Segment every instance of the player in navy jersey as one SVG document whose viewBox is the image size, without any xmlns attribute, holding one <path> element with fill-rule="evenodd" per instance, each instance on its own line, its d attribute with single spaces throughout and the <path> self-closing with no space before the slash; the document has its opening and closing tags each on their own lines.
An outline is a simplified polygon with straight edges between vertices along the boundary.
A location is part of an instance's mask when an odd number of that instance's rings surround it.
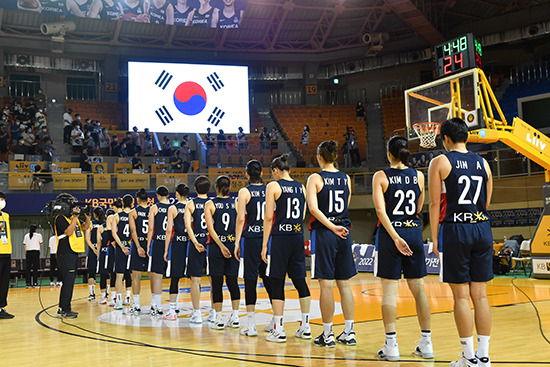
<svg viewBox="0 0 550 367">
<path fill-rule="evenodd" d="M 207 176 L 199 176 L 194 180 L 194 185 L 197 196 L 186 205 L 184 216 L 185 225 L 190 242 L 187 249 L 187 262 L 186 275 L 191 278 L 191 290 L 190 290 L 193 308 L 193 313 L 190 319 L 189 323 L 202 323 L 202 316 L 200 310 L 200 282 L 203 271 L 206 267 L 206 275 L 209 275 L 209 271 L 207 259 L 207 254 L 208 232 L 205 218 L 204 209 L 205 205 L 208 200 L 207 194 L 210 189 L 211 183 Z M 214 322 L 216 315 L 213 309 L 209 313 L 208 322 Z"/>
<path fill-rule="evenodd" d="M 119 0 L 122 11 L 121 19 L 128 21 L 142 22 L 146 23 L 150 22 L 149 15 L 149 1 L 139 0 Z"/>
<path fill-rule="evenodd" d="M 109 271 L 110 277 L 110 283 L 107 289 L 107 293 L 109 294 L 109 290 L 111 291 L 109 297 L 110 301 L 108 305 L 112 308 L 115 304 L 116 300 L 116 274 L 115 270 L 116 248 L 116 243 L 113 238 L 112 233 L 112 220 L 116 214 L 122 211 L 123 204 L 121 199 L 117 199 L 112 203 L 112 208 L 107 211 L 106 228 L 107 235 L 109 243 L 108 251 L 106 256 L 107 260 L 107 267 Z"/>
<path fill-rule="evenodd" d="M 67 12 L 66 2 L 62 0 L 40 0 L 41 7 L 41 11 L 39 11 L 43 14 L 48 14 L 65 15 Z"/>
<path fill-rule="evenodd" d="M 209 235 L 211 239 L 208 252 L 210 275 L 212 287 L 212 301 L 214 309 L 216 313 L 216 318 L 211 327 L 219 330 L 224 329 L 226 325 L 237 329 L 240 325 L 238 313 L 240 300 L 240 291 L 237 280 L 239 263 L 232 255 L 235 249 L 235 230 L 237 213 L 235 199 L 229 197 L 230 185 L 230 178 L 224 175 L 217 178 L 215 185 L 218 196 L 205 204 L 205 218 Z M 226 324 L 222 318 L 222 312 L 223 295 L 222 290 L 224 277 L 230 294 L 232 306 L 232 312 Z"/>
<path fill-rule="evenodd" d="M 111 230 L 114 241 L 116 245 L 115 258 L 116 286 L 116 295 L 115 310 L 121 310 L 123 305 L 129 305 L 132 282 L 130 271 L 130 252 L 131 234 L 129 222 L 129 214 L 132 209 L 134 199 L 130 194 L 126 194 L 123 198 L 123 210 L 115 215 L 111 221 Z M 126 290 L 126 294 L 123 301 L 122 296 L 123 281 L 124 279 Z"/>
<path fill-rule="evenodd" d="M 310 293 L 306 281 L 305 254 L 303 232 L 303 222 L 306 211 L 306 192 L 303 184 L 292 179 L 289 172 L 290 168 L 287 153 L 272 160 L 271 168 L 273 177 L 276 181 L 269 183 L 266 187 L 266 202 L 262 248 L 262 258 L 267 264 L 266 276 L 270 277 L 273 314 L 274 318 L 274 326 L 265 339 L 271 342 L 286 342 L 286 335 L 283 322 L 283 315 L 285 298 L 284 294 L 285 278 L 287 274 L 292 281 L 299 295 L 302 315 L 302 321 L 295 333 L 296 338 L 311 339 L 311 329 L 309 323 L 310 301 Z"/>
<path fill-rule="evenodd" d="M 172 3 L 168 0 L 151 0 L 149 7 L 149 17 L 151 23 L 160 24 L 165 24 L 174 25 L 174 8 Z"/>
<path fill-rule="evenodd" d="M 185 228 L 184 217 L 185 209 L 190 191 L 186 184 L 179 184 L 176 188 L 176 194 L 177 204 L 169 206 L 165 243 L 164 258 L 168 265 L 166 272 L 166 276 L 170 278 L 170 311 L 164 315 L 164 319 L 176 319 L 179 312 L 178 307 L 179 281 L 185 273 L 187 248 L 189 239 Z"/>
<path fill-rule="evenodd" d="M 193 10 L 190 16 L 190 24 L 191 26 L 216 28 L 218 23 L 219 15 L 219 9 L 215 8 L 210 5 L 210 0 L 199 0 L 200 6 L 198 9 Z"/>
<path fill-rule="evenodd" d="M 191 20 L 190 16 L 192 12 L 195 8 L 189 6 L 188 0 L 178 0 L 174 5 L 174 20 L 173 25 L 185 26 L 190 25 Z"/>
<path fill-rule="evenodd" d="M 239 28 L 240 21 L 241 21 L 244 10 L 241 9 L 237 10 L 235 6 L 235 0 L 223 0 L 224 7 L 223 10 L 220 10 L 219 15 L 218 28 Z"/>
<path fill-rule="evenodd" d="M 236 259 L 240 260 L 239 277 L 244 278 L 245 292 L 245 302 L 247 310 L 247 317 L 248 323 L 240 331 L 241 335 L 258 336 L 255 318 L 255 306 L 257 299 L 257 279 L 259 274 L 269 297 L 271 292 L 269 282 L 269 278 L 265 275 L 266 265 L 261 258 L 261 254 L 263 234 L 263 225 L 265 210 L 265 194 L 266 186 L 262 180 L 262 164 L 256 160 L 250 160 L 246 166 L 246 176 L 250 185 L 239 190 L 237 202 L 237 214 L 235 248 L 234 254 Z M 269 332 L 272 328 L 272 321 L 267 327 Z"/>
<path fill-rule="evenodd" d="M 108 20 L 119 19 L 122 15 L 122 9 L 120 4 L 115 0 L 94 0 L 90 9 L 88 13 L 88 18 L 110 19 Z"/>
<path fill-rule="evenodd" d="M 108 237 L 105 232 L 105 213 L 102 207 L 95 207 L 93 211 L 94 219 L 100 224 L 97 228 L 96 234 L 96 238 L 98 249 L 99 254 L 97 264 L 96 273 L 100 275 L 100 288 L 101 296 L 98 302 L 100 304 L 105 304 L 108 302 L 106 289 L 107 287 L 107 282 L 109 278 L 109 273 L 107 267 L 106 261 L 106 257 L 109 245 L 109 241 Z"/>
<path fill-rule="evenodd" d="M 310 176 L 307 183 L 307 193 L 309 209 L 313 216 L 310 225 L 311 234 L 312 278 L 319 280 L 320 290 L 320 305 L 323 322 L 323 333 L 314 340 L 315 345 L 327 347 L 335 347 L 335 342 L 332 327 L 334 311 L 334 304 L 333 289 L 335 280 L 341 297 L 341 301 L 345 322 L 345 329 L 337 338 L 338 342 L 348 345 L 356 345 L 355 333 L 353 329 L 354 315 L 354 300 L 349 283 L 349 279 L 356 275 L 349 231 L 351 224 L 348 213 L 348 206 L 351 195 L 351 182 L 348 175 L 338 170 L 335 166 L 337 158 L 337 143 L 333 141 L 324 141 L 317 147 L 317 159 L 322 171 Z"/>
<path fill-rule="evenodd" d="M 147 239 L 149 224 L 149 216 L 148 195 L 145 188 L 141 188 L 136 194 L 136 200 L 138 205 L 131 210 L 128 216 L 132 240 L 130 254 L 130 267 L 132 279 L 132 289 L 133 297 L 130 312 L 131 314 L 141 314 L 140 297 L 142 272 L 147 260 L 146 252 L 147 244 Z"/>
<path fill-rule="evenodd" d="M 95 279 L 97 270 L 97 266 L 99 257 L 99 249 L 98 245 L 97 234 L 98 228 L 102 226 L 102 223 L 97 220 L 95 213 L 94 213 L 90 228 L 85 231 L 85 241 L 87 246 L 86 267 L 88 269 L 87 282 L 88 280 L 89 294 L 88 301 L 95 301 Z"/>
<path fill-rule="evenodd" d="M 492 263 L 493 241 L 487 208 L 491 200 L 493 184 L 491 171 L 487 162 L 480 156 L 467 150 L 468 129 L 466 123 L 459 118 L 453 118 L 442 123 L 440 134 L 447 153 L 432 159 L 429 169 L 430 215 L 431 232 L 434 240 L 434 251 L 440 251 L 442 281 L 450 284 L 454 300 L 454 317 L 463 350 L 463 358 L 450 364 L 455 367 L 468 366 L 490 367 L 489 346 L 491 323 L 491 313 L 486 290 L 487 282 L 493 279 Z M 475 323 L 478 339 L 478 350 L 474 352 L 473 329 L 474 322 L 470 307 L 470 299 L 473 303 L 475 314 Z M 440 201 L 447 202 L 442 208 Z"/>
<path fill-rule="evenodd" d="M 401 136 L 394 136 L 387 143 L 387 157 L 390 163 L 390 168 L 376 172 L 373 178 L 373 201 L 380 223 L 376 237 L 376 250 L 374 275 L 380 277 L 383 291 L 382 304 L 382 313 L 386 337 L 384 347 L 377 353 L 380 359 L 395 361 L 400 359 L 398 345 L 396 341 L 396 299 L 398 288 L 398 281 L 403 273 L 409 288 L 415 299 L 417 313 L 421 330 L 421 339 L 414 353 L 425 358 L 434 358 L 431 340 L 431 319 L 430 306 L 424 290 L 423 278 L 427 274 L 421 224 L 417 214 L 421 211 L 424 200 L 424 174 L 406 166 L 410 156 L 406 139 Z"/>
<path fill-rule="evenodd" d="M 91 7 L 94 0 L 67 0 L 67 9 L 69 14 L 72 15 L 79 17 L 87 17 Z"/>
<path fill-rule="evenodd" d="M 161 298 L 162 292 L 162 278 L 166 264 L 164 260 L 164 253 L 165 241 L 168 218 L 168 210 L 171 205 L 168 200 L 169 190 L 164 186 L 159 186 L 156 191 L 158 202 L 150 207 L 149 214 L 149 224 L 147 242 L 147 252 L 149 256 L 148 270 L 150 273 L 150 278 L 152 298 L 150 309 L 150 313 L 154 316 L 163 314 Z"/>
</svg>

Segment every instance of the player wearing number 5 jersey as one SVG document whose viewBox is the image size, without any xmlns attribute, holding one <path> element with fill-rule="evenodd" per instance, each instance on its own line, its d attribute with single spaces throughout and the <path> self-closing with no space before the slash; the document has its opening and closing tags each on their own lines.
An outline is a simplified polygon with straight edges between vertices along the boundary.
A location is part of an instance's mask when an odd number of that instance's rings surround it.
<svg viewBox="0 0 550 367">
<path fill-rule="evenodd" d="M 458 118 L 453 118 L 442 123 L 440 133 L 444 146 L 448 153 L 432 160 L 429 170 L 430 212 L 430 222 L 432 235 L 434 239 L 434 248 L 440 251 L 442 281 L 450 284 L 454 300 L 455 321 L 463 350 L 462 359 L 451 363 L 451 366 L 490 366 L 489 345 L 491 322 L 491 313 L 486 290 L 487 282 L 493 278 L 492 263 L 493 239 L 487 210 L 492 196 L 492 175 L 488 163 L 480 156 L 467 150 L 468 129 L 466 123 Z M 474 322 L 470 307 L 470 298 L 474 306 L 476 331 L 478 335 L 478 348 L 474 353 L 473 328 Z"/>
<path fill-rule="evenodd" d="M 189 322 L 194 323 L 202 323 L 202 316 L 200 310 L 200 282 L 204 267 L 206 270 L 206 275 L 209 275 L 209 270 L 207 256 L 208 231 L 205 219 L 204 210 L 205 205 L 208 200 L 207 194 L 210 189 L 211 183 L 207 176 L 198 176 L 193 183 L 198 196 L 188 203 L 185 209 L 184 217 L 185 225 L 190 241 L 187 251 L 187 262 L 186 275 L 191 278 L 191 289 L 190 289 L 193 308 L 193 313 Z M 215 311 L 211 310 L 208 321 L 214 321 L 215 317 Z"/>
<path fill-rule="evenodd" d="M 161 301 L 162 287 L 162 277 L 165 269 L 164 252 L 167 223 L 167 216 L 170 205 L 168 198 L 168 189 L 164 186 L 157 186 L 156 193 L 158 202 L 150 207 L 149 214 L 149 225 L 147 243 L 147 252 L 149 256 L 148 270 L 150 273 L 150 278 L 152 298 L 150 310 L 150 314 L 154 316 L 163 314 Z"/>
<path fill-rule="evenodd" d="M 235 328 L 239 327 L 239 315 L 240 292 L 237 279 L 239 263 L 232 255 L 235 249 L 235 228 L 237 215 L 235 201 L 233 198 L 229 197 L 230 185 L 230 181 L 229 177 L 224 175 L 217 178 L 215 185 L 218 196 L 205 204 L 205 218 L 211 241 L 208 251 L 211 285 L 212 283 L 212 303 L 217 316 L 211 327 L 218 330 L 224 329 L 226 325 Z M 222 312 L 223 295 L 222 290 L 224 277 L 225 276 L 226 284 L 231 296 L 232 312 L 226 324 L 222 318 Z"/>
<path fill-rule="evenodd" d="M 324 141 L 317 147 L 317 160 L 323 171 L 309 176 L 307 187 L 308 206 L 313 216 L 310 223 L 312 263 L 311 272 L 313 278 L 319 280 L 320 290 L 320 302 L 324 332 L 313 341 L 315 345 L 327 347 L 335 347 L 335 342 L 332 327 L 334 308 L 333 288 L 335 279 L 340 294 L 345 322 L 345 329 L 337 338 L 338 342 L 348 345 L 356 345 L 355 333 L 353 329 L 354 313 L 354 300 L 349 283 L 349 279 L 356 275 L 349 231 L 351 224 L 348 214 L 348 206 L 350 198 L 351 186 L 350 177 L 334 167 L 337 157 L 337 143 L 333 141 Z"/>
<path fill-rule="evenodd" d="M 240 260 L 239 277 L 244 278 L 245 292 L 245 302 L 247 310 L 247 325 L 242 328 L 240 334 L 253 337 L 258 335 L 255 318 L 255 306 L 257 299 L 257 284 L 258 274 L 261 278 L 269 297 L 271 293 L 269 278 L 265 275 L 266 265 L 261 258 L 264 216 L 265 212 L 265 196 L 266 186 L 262 181 L 262 164 L 256 160 L 250 160 L 246 166 L 246 176 L 249 181 L 249 185 L 239 190 L 237 204 L 237 216 L 235 250 L 235 259 Z M 273 326 L 267 325 L 270 331 Z"/>
<path fill-rule="evenodd" d="M 274 319 L 274 329 L 267 335 L 266 340 L 272 342 L 286 342 L 286 335 L 283 323 L 285 277 L 287 273 L 299 294 L 302 316 L 302 321 L 294 336 L 305 339 L 311 339 L 311 329 L 309 323 L 310 301 L 310 293 L 306 281 L 305 254 L 303 234 L 303 222 L 306 210 L 306 195 L 304 186 L 299 182 L 292 179 L 289 172 L 290 168 L 287 153 L 274 159 L 271 165 L 273 178 L 277 181 L 269 183 L 266 188 L 266 203 L 262 249 L 262 258 L 267 264 L 266 274 L 270 279 L 272 290 L 272 304 Z"/>
<path fill-rule="evenodd" d="M 124 304 L 130 304 L 130 290 L 132 285 L 132 281 L 130 273 L 130 249 L 131 235 L 129 223 L 129 214 L 132 209 L 134 198 L 128 194 L 123 197 L 123 210 L 115 215 L 112 219 L 111 228 L 113 239 L 116 245 L 115 256 L 115 263 L 116 281 L 115 285 L 116 291 L 115 310 L 121 310 L 123 306 L 122 293 L 123 279 L 125 280 L 126 286 L 126 295 L 124 299 Z"/>
<path fill-rule="evenodd" d="M 403 273 L 409 288 L 415 299 L 417 313 L 421 330 L 420 342 L 414 353 L 425 358 L 434 358 L 430 331 L 431 325 L 430 306 L 424 290 L 423 277 L 427 275 L 421 223 L 417 215 L 422 209 L 424 198 L 424 175 L 420 172 L 408 167 L 407 163 L 410 155 L 406 139 L 401 136 L 394 136 L 388 142 L 386 155 L 392 167 L 375 173 L 373 177 L 373 201 L 380 222 L 376 237 L 376 246 L 374 275 L 380 277 L 383 291 L 382 304 L 382 313 L 386 337 L 383 349 L 378 352 L 378 358 L 385 360 L 396 361 L 400 359 L 398 345 L 396 341 L 396 299 L 398 287 L 398 281 Z"/>
<path fill-rule="evenodd" d="M 130 310 L 130 314 L 141 314 L 141 309 L 140 302 L 141 278 L 142 272 L 147 259 L 146 254 L 148 229 L 149 225 L 149 216 L 148 195 L 145 188 L 141 188 L 136 194 L 137 205 L 129 214 L 129 222 L 132 239 L 130 259 L 130 267 L 132 274 L 132 291 L 133 295 L 132 306 Z"/>
</svg>

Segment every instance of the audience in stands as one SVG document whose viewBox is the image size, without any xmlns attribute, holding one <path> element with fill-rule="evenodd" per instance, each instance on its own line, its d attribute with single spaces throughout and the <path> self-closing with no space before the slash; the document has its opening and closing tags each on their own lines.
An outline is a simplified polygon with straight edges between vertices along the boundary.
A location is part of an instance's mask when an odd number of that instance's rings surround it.
<svg viewBox="0 0 550 367">
<path fill-rule="evenodd" d="M 172 155 L 169 160 L 170 164 L 168 167 L 168 170 L 173 173 L 182 173 L 183 164 L 182 160 L 179 156 L 179 151 L 178 149 L 174 149 Z"/>
<path fill-rule="evenodd" d="M 180 156 L 182 160 L 183 166 L 183 173 L 187 173 L 189 170 L 191 162 L 191 150 L 187 142 L 184 140 L 182 143 L 180 151 Z"/>
<path fill-rule="evenodd" d="M 154 144 L 152 139 L 151 135 L 147 134 L 144 135 L 143 144 L 143 151 L 145 156 L 154 156 L 155 154 Z"/>
<path fill-rule="evenodd" d="M 73 111 L 69 108 L 64 114 L 63 116 L 64 124 L 64 144 L 69 144 L 71 141 L 71 133 L 73 129 L 73 120 L 72 115 Z"/>
<path fill-rule="evenodd" d="M 82 172 L 91 172 L 91 165 L 90 158 L 88 154 L 89 150 L 87 146 L 83 146 L 82 152 L 80 156 L 80 167 Z"/>
<path fill-rule="evenodd" d="M 12 140 L 12 144 L 18 144 L 16 143 L 20 140 L 21 132 L 21 125 L 19 120 L 16 120 L 15 123 L 12 124 L 10 128 L 11 132 Z"/>
<path fill-rule="evenodd" d="M 260 142 L 260 150 L 262 151 L 268 148 L 269 146 L 269 141 L 268 143 L 269 138 L 269 135 L 266 127 L 263 127 L 261 132 L 259 136 Z"/>
<path fill-rule="evenodd" d="M 218 152 L 219 154 L 220 150 L 225 150 L 228 154 L 229 152 L 227 149 L 227 138 L 224 134 L 224 132 L 221 128 L 219 131 L 219 133 L 216 138 L 217 143 L 218 147 Z"/>
<path fill-rule="evenodd" d="M 91 132 L 90 131 L 86 131 L 84 135 L 83 146 L 84 147 L 88 149 L 88 153 L 91 155 L 95 154 L 94 153 L 94 148 L 95 144 L 91 136 Z"/>
<path fill-rule="evenodd" d="M 121 144 L 126 146 L 126 150 L 129 157 L 133 156 L 136 151 L 136 145 L 131 132 L 126 132 L 126 134 L 121 143 Z"/>
<path fill-rule="evenodd" d="M 305 125 L 304 128 L 304 130 L 301 135 L 301 143 L 307 145 L 309 144 L 310 129 L 309 125 Z"/>
<path fill-rule="evenodd" d="M 247 139 L 246 135 L 243 131 L 243 127 L 239 127 L 239 132 L 236 137 L 238 137 L 237 138 L 239 153 L 241 153 L 241 150 L 246 149 L 248 144 L 247 143 Z"/>
<path fill-rule="evenodd" d="M 100 155 L 102 156 L 106 156 L 110 155 L 110 149 L 111 139 L 108 132 L 106 128 L 102 128 L 100 133 L 99 134 L 99 143 Z"/>
<path fill-rule="evenodd" d="M 52 144 L 52 140 L 48 137 L 47 137 L 40 141 L 43 142 L 41 146 L 41 151 L 42 159 L 47 162 L 52 160 L 53 154 L 53 150 L 56 150 L 55 149 Z"/>
<path fill-rule="evenodd" d="M 80 124 L 75 120 L 73 123 L 73 128 L 71 132 L 71 143 L 73 154 L 74 155 L 79 155 L 83 152 L 82 151 L 84 136 L 82 131 L 80 128 Z"/>
<path fill-rule="evenodd" d="M 9 133 L 6 122 L 2 122 L 0 125 L 0 160 L 3 161 L 7 162 L 8 158 L 9 144 Z"/>
<path fill-rule="evenodd" d="M 131 137 L 133 140 L 133 144 L 135 151 L 141 154 L 142 148 L 142 140 L 140 135 L 136 126 L 133 127 L 133 132 L 131 133 Z"/>
<path fill-rule="evenodd" d="M 27 150 L 27 154 L 34 154 L 35 149 L 37 142 L 36 144 L 36 139 L 32 131 L 32 127 L 28 127 L 22 132 L 21 136 L 24 142 L 24 144 Z"/>
<path fill-rule="evenodd" d="M 23 154 L 23 155 L 27 154 L 28 151 L 26 146 L 24 145 L 24 141 L 21 137 L 18 141 L 17 145 L 13 148 L 13 153 L 16 154 Z"/>
<path fill-rule="evenodd" d="M 134 152 L 134 156 L 131 160 L 132 168 L 132 170 L 141 170 L 143 169 L 143 165 L 142 161 L 139 157 L 139 155 L 138 151 L 136 151 Z"/>
<path fill-rule="evenodd" d="M 273 153 L 273 149 L 274 150 L 278 149 L 278 132 L 276 128 L 274 127 L 273 127 L 269 135 L 269 139 L 271 143 L 270 142 L 271 153 Z"/>
<path fill-rule="evenodd" d="M 112 136 L 112 141 L 110 144 L 110 155 L 116 157 L 120 157 L 121 151 L 121 146 L 119 142 L 118 141 L 118 137 L 115 135 Z"/>
<path fill-rule="evenodd" d="M 211 129 L 209 126 L 207 129 L 207 134 L 205 135 L 206 147 L 209 149 L 214 147 L 215 145 L 215 140 L 216 140 L 212 134 L 211 133 Z"/>
<path fill-rule="evenodd" d="M 356 107 L 356 115 L 357 121 L 361 121 L 364 120 L 365 116 L 365 109 L 362 102 L 360 101 L 358 101 Z"/>
<path fill-rule="evenodd" d="M 37 106 L 39 110 L 41 110 L 45 111 L 47 107 L 47 98 L 43 92 L 43 90 L 42 89 L 38 89 L 38 90 L 34 97 L 34 101 L 36 102 L 36 106 Z"/>
<path fill-rule="evenodd" d="M 165 137 L 164 135 L 161 150 L 162 148 L 162 156 L 167 157 L 173 156 L 172 155 L 172 147 L 169 139 L 166 135 Z"/>
</svg>

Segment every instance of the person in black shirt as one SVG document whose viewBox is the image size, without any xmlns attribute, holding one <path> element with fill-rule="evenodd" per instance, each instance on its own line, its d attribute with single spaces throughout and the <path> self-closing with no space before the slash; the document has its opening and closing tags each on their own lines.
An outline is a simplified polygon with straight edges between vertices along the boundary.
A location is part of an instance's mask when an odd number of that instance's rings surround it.
<svg viewBox="0 0 550 367">
<path fill-rule="evenodd" d="M 137 151 L 135 153 L 134 151 L 134 156 L 131 160 L 132 168 L 134 170 L 139 170 L 143 169 L 143 165 L 142 161 L 139 157 L 139 155 Z"/>
<path fill-rule="evenodd" d="M 175 173 L 183 173 L 182 169 L 183 165 L 182 164 L 182 160 L 179 156 L 179 150 L 175 149 L 174 148 L 172 157 L 170 157 L 170 164 L 169 168 L 170 172 Z"/>
<path fill-rule="evenodd" d="M 71 242 L 76 250 L 81 250 L 76 247 L 77 241 L 82 241 L 82 253 L 84 250 L 84 235 L 82 231 L 88 229 L 90 225 L 90 216 L 86 214 L 83 226 L 79 220 L 80 208 L 74 207 L 69 217 L 62 215 L 58 215 L 55 219 L 55 232 L 58 239 L 58 246 L 57 253 L 59 269 L 62 275 L 63 283 L 60 291 L 59 306 L 57 317 L 64 318 L 76 318 L 78 313 L 71 310 L 71 303 L 78 260 L 78 253 L 72 249 Z M 61 193 L 56 200 L 65 198 L 69 200 L 76 200 L 72 195 L 65 193 Z"/>
<path fill-rule="evenodd" d="M 121 151 L 121 147 L 118 141 L 118 137 L 115 135 L 113 135 L 112 138 L 112 142 L 110 143 L 111 155 L 112 156 L 116 157 L 120 157 Z"/>
<path fill-rule="evenodd" d="M 21 138 L 18 142 L 18 143 L 13 149 L 14 154 L 26 154 L 28 153 L 28 149 L 27 148 L 24 144 L 24 140 L 22 139 Z"/>
<path fill-rule="evenodd" d="M 135 142 L 131 135 L 131 132 L 127 132 L 125 137 L 122 141 L 122 144 L 126 144 L 126 149 L 128 157 L 129 156 L 133 156 L 135 151 L 136 151 L 136 147 Z"/>
<path fill-rule="evenodd" d="M 80 156 L 80 167 L 82 172 L 91 172 L 91 166 L 90 159 L 88 155 L 88 148 L 85 146 L 81 155 Z"/>
</svg>

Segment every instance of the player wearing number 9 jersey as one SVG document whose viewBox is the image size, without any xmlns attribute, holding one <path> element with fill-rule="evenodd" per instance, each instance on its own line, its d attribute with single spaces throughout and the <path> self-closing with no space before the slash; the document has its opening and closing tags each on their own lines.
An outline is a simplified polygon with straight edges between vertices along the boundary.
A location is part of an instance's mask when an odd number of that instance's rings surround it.
<svg viewBox="0 0 550 367">
<path fill-rule="evenodd" d="M 403 272 L 409 288 L 415 299 L 421 332 L 420 342 L 414 353 L 425 358 L 434 358 L 431 336 L 430 306 L 425 293 L 423 279 L 427 274 L 421 224 L 417 214 L 421 211 L 424 198 L 424 175 L 420 172 L 408 167 L 409 153 L 407 140 L 401 136 L 394 136 L 387 143 L 387 157 L 391 165 L 390 168 L 376 172 L 373 178 L 373 199 L 379 222 L 376 238 L 376 246 L 374 275 L 381 278 L 383 294 L 382 301 L 382 312 L 386 338 L 383 349 L 378 352 L 379 359 L 394 361 L 401 359 L 396 341 L 396 301 L 398 282 Z"/>
<path fill-rule="evenodd" d="M 237 281 L 239 263 L 232 255 L 235 249 L 235 228 L 237 215 L 235 201 L 233 198 L 229 197 L 230 185 L 230 180 L 228 176 L 223 175 L 218 177 L 215 184 L 218 196 L 205 204 L 205 218 L 209 234 L 212 242 L 208 248 L 208 253 L 212 291 L 212 301 L 216 317 L 211 327 L 219 330 L 224 329 L 226 325 L 235 328 L 240 327 L 238 314 L 240 299 L 240 292 Z M 224 275 L 226 280 L 226 284 L 231 296 L 232 312 L 226 324 L 222 318 L 222 309 L 223 295 L 222 291 Z"/>
<path fill-rule="evenodd" d="M 442 281 L 450 284 L 454 300 L 455 321 L 463 350 L 463 356 L 458 362 L 452 362 L 450 366 L 490 366 L 489 345 L 491 322 L 490 308 L 487 297 L 486 284 L 493 278 L 492 263 L 493 239 L 487 210 L 492 196 L 492 175 L 488 163 L 480 156 L 467 150 L 468 128 L 465 122 L 459 118 L 453 118 L 442 123 L 440 133 L 444 146 L 448 153 L 432 160 L 429 170 L 430 212 L 430 222 L 435 251 L 440 251 Z M 474 352 L 473 332 L 472 328 L 473 322 L 470 306 L 470 298 L 474 306 L 476 331 L 478 335 L 478 349 Z M 442 195 L 445 188 L 446 194 Z"/>
<path fill-rule="evenodd" d="M 161 301 L 162 287 L 162 278 L 165 268 L 164 252 L 167 223 L 167 216 L 170 205 L 168 198 L 169 191 L 166 187 L 161 185 L 157 187 L 156 192 L 158 203 L 152 205 L 149 211 L 149 225 L 147 243 L 147 252 L 149 256 L 148 270 L 150 273 L 150 278 L 152 298 L 150 313 L 154 316 L 163 314 Z"/>
<path fill-rule="evenodd" d="M 198 196 L 186 205 L 184 216 L 185 225 L 189 238 L 190 242 L 187 249 L 187 262 L 186 275 L 191 278 L 191 296 L 193 308 L 193 313 L 190 319 L 189 323 L 202 323 L 202 316 L 200 310 L 200 282 L 203 270 L 206 266 L 206 274 L 209 275 L 209 271 L 206 246 L 208 242 L 208 232 L 204 212 L 205 203 L 209 200 L 207 194 L 210 189 L 211 183 L 207 176 L 198 176 L 193 183 Z M 209 319 L 215 317 L 212 310 Z"/>
<path fill-rule="evenodd" d="M 142 271 L 147 260 L 146 254 L 147 242 L 147 237 L 149 225 L 149 216 L 148 195 L 145 188 L 141 188 L 135 195 L 138 204 L 129 214 L 129 224 L 132 237 L 130 267 L 132 274 L 132 291 L 133 295 L 132 306 L 130 310 L 130 314 L 141 314 L 140 300 L 141 280 Z"/>
<path fill-rule="evenodd" d="M 267 264 L 266 274 L 270 279 L 272 294 L 272 304 L 274 319 L 274 327 L 265 339 L 271 342 L 286 342 L 286 335 L 283 324 L 284 294 L 285 278 L 287 274 L 292 281 L 299 295 L 302 315 L 302 321 L 294 336 L 305 339 L 311 339 L 311 329 L 309 323 L 310 301 L 310 293 L 306 281 L 305 254 L 303 234 L 303 222 L 306 210 L 306 195 L 304 185 L 292 179 L 289 172 L 290 168 L 287 153 L 272 160 L 271 167 L 273 176 L 276 181 L 269 183 L 266 188 L 266 205 L 264 223 L 264 232 L 262 246 L 262 258 Z"/>
<path fill-rule="evenodd" d="M 335 342 L 332 327 L 334 308 L 333 288 L 335 279 L 339 290 L 343 307 L 345 323 L 345 330 L 336 338 L 340 343 L 348 345 L 356 345 L 355 331 L 353 331 L 354 311 L 354 300 L 348 280 L 356 274 L 349 231 L 351 224 L 348 214 L 348 206 L 350 198 L 351 184 L 349 176 L 335 168 L 338 150 L 336 141 L 324 141 L 317 147 L 317 160 L 323 171 L 309 176 L 307 187 L 308 206 L 313 216 L 310 223 L 311 237 L 312 278 L 319 279 L 321 294 L 320 299 L 324 330 L 322 334 L 313 341 L 315 345 L 327 347 L 335 347 Z"/>
<path fill-rule="evenodd" d="M 133 203 L 133 197 L 128 194 L 123 197 L 123 210 L 115 215 L 112 219 L 111 229 L 116 248 L 115 252 L 116 292 L 115 309 L 119 310 L 123 308 L 122 295 L 122 284 L 124 278 L 126 285 L 126 295 L 124 299 L 124 304 L 130 304 L 130 291 L 132 283 L 130 272 L 130 249 L 131 235 L 128 216 L 131 210 Z"/>
</svg>

